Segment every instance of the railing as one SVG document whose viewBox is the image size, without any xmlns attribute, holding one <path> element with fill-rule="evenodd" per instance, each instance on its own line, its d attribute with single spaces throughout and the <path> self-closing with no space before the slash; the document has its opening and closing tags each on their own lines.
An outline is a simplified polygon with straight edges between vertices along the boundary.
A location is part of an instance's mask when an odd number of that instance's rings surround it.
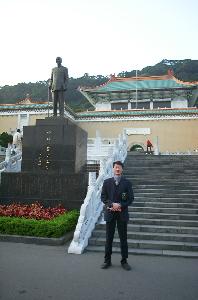
<svg viewBox="0 0 198 300">
<path fill-rule="evenodd" d="M 1 146 L 0 147 L 0 155 L 5 155 L 6 153 L 6 148 Z"/>
<path fill-rule="evenodd" d="M 190 151 L 190 150 L 186 152 L 178 152 L 180 151 L 174 152 L 167 151 L 165 152 L 161 152 L 160 155 L 198 155 L 198 150 Z"/>
<path fill-rule="evenodd" d="M 102 160 L 100 159 L 107 157 L 111 152 L 112 154 L 112 150 L 114 147 L 114 145 L 101 145 L 101 146 L 96 148 L 95 145 L 89 145 L 88 143 L 87 155 L 87 159 L 90 160 Z"/>
<path fill-rule="evenodd" d="M 97 138 L 91 139 L 89 137 L 87 147 L 87 160 L 90 161 L 100 160 L 108 156 L 112 151 L 114 147 L 115 139 L 106 139 L 102 138 L 99 136 L 95 137 Z"/>
<path fill-rule="evenodd" d="M 7 148 L 6 150 L 6 154 L 5 159 L 4 161 L 0 163 L 0 184 L 1 182 L 1 176 L 2 172 L 20 172 L 21 170 L 22 152 L 20 151 L 18 151 L 18 153 L 12 156 L 11 153 L 11 148 Z"/>
<path fill-rule="evenodd" d="M 88 239 L 89 239 L 96 224 L 98 220 L 101 215 L 103 208 L 103 204 L 101 201 L 101 194 L 103 183 L 106 178 L 113 177 L 112 169 L 113 161 L 121 160 L 123 163 L 127 155 L 127 136 L 125 132 L 115 141 L 111 154 L 100 162 L 100 171 L 97 180 L 94 172 L 89 173 L 89 181 L 87 194 L 83 204 L 82 205 L 80 210 L 80 214 L 76 228 L 74 234 L 73 239 L 68 249 L 68 253 L 81 254 L 84 250 L 88 244 Z"/>
</svg>

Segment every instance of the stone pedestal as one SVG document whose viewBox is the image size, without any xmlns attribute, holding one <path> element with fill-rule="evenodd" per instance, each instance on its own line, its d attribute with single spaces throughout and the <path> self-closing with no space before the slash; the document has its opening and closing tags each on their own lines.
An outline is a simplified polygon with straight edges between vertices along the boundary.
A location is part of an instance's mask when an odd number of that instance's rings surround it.
<svg viewBox="0 0 198 300">
<path fill-rule="evenodd" d="M 67 208 L 79 208 L 85 198 L 87 189 L 87 174 L 85 169 L 87 158 L 87 133 L 68 119 L 63 117 L 54 117 L 41 120 L 37 120 L 36 125 L 24 127 L 22 163 L 22 171 L 19 173 L 2 173 L 1 187 L 0 196 L 1 202 L 7 203 L 15 201 L 25 203 L 30 203 L 38 201 L 47 206 L 54 206 L 60 204 Z"/>
</svg>

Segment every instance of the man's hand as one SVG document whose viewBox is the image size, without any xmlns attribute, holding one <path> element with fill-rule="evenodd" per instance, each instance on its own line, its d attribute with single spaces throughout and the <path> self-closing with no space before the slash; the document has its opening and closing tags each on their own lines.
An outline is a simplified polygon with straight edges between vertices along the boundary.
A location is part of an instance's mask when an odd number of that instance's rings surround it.
<svg viewBox="0 0 198 300">
<path fill-rule="evenodd" d="M 119 211 L 120 213 L 121 209 L 121 205 L 118 203 L 113 203 L 111 208 L 109 208 L 109 210 L 114 211 Z"/>
</svg>

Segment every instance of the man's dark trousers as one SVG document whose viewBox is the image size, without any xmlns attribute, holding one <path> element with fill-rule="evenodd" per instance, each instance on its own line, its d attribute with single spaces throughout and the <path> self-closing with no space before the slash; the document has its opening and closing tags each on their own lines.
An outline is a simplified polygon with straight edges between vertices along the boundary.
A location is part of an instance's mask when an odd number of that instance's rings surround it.
<svg viewBox="0 0 198 300">
<path fill-rule="evenodd" d="M 105 255 L 105 262 L 109 262 L 111 261 L 112 249 L 112 245 L 115 231 L 116 225 L 117 223 L 118 235 L 119 233 L 120 242 L 121 254 L 122 258 L 121 262 L 125 262 L 128 257 L 128 252 L 127 233 L 127 224 L 128 222 L 121 219 L 120 214 L 120 212 L 113 212 L 113 216 L 111 220 L 112 221 L 106 222 L 106 236 Z"/>
</svg>

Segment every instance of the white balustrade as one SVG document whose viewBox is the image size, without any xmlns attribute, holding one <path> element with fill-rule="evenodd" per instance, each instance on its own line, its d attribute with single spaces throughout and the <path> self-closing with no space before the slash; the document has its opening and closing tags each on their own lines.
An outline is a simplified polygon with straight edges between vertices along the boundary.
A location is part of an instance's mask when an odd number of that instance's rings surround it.
<svg viewBox="0 0 198 300">
<path fill-rule="evenodd" d="M 127 136 L 125 132 L 119 136 L 119 139 L 115 141 L 114 146 L 110 154 L 104 159 L 100 161 L 100 171 L 98 177 L 96 181 L 96 174 L 92 172 L 89 173 L 89 182 L 87 194 L 81 207 L 77 225 L 74 234 L 73 239 L 68 249 L 68 253 L 82 254 L 84 250 L 88 244 L 88 239 L 89 239 L 96 224 L 102 212 L 103 208 L 103 204 L 101 200 L 101 193 L 104 180 L 113 176 L 113 169 L 112 171 L 113 162 L 117 160 L 124 162 L 127 155 Z"/>
<path fill-rule="evenodd" d="M 198 155 L 198 151 L 195 150 L 193 151 L 188 150 L 187 152 L 178 152 L 180 151 L 175 152 L 171 152 L 167 151 L 163 152 L 160 152 L 160 155 L 178 155 L 176 156 L 181 155 L 179 156 L 184 155 L 186 155 L 184 156 L 189 155 Z"/>
<path fill-rule="evenodd" d="M 100 160 L 108 156 L 111 151 L 112 153 L 112 151 L 114 147 L 114 143 L 115 139 L 107 139 L 101 138 L 98 132 L 97 131 L 96 138 L 94 139 L 88 139 L 87 150 L 87 160 L 90 161 L 96 160 Z"/>
<path fill-rule="evenodd" d="M 4 161 L 0 163 L 0 184 L 1 182 L 1 173 L 4 172 L 20 172 L 21 170 L 22 152 L 18 150 L 16 154 L 12 156 L 11 153 L 11 149 L 9 146 L 6 150 L 6 154 L 5 159 Z"/>
</svg>

